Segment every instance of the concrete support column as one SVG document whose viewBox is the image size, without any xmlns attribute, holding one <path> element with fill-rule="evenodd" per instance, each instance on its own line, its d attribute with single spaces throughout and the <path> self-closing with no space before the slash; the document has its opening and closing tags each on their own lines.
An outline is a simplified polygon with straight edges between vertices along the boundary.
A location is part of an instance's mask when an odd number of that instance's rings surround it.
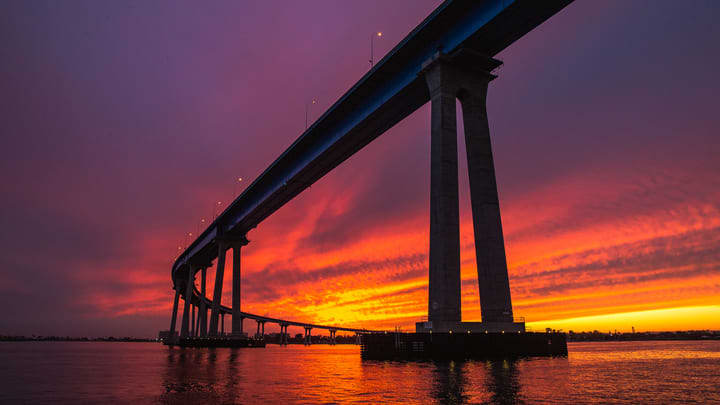
<svg viewBox="0 0 720 405">
<path fill-rule="evenodd" d="M 429 284 L 428 320 L 436 323 L 447 322 L 459 322 L 461 318 L 460 283 L 460 257 L 457 136 L 456 121 L 456 99 L 457 87 L 455 79 L 444 58 L 439 57 L 425 67 L 423 73 L 429 89 L 431 102 L 431 162 L 430 207 Z"/>
<path fill-rule="evenodd" d="M 196 306 L 192 304 L 191 305 L 191 324 L 190 337 L 194 337 L 196 333 L 196 324 L 195 320 L 196 310 L 195 311 Z"/>
<path fill-rule="evenodd" d="M 206 284 L 207 268 L 203 267 L 201 271 L 201 294 L 203 298 L 200 303 L 199 316 L 200 320 L 199 321 L 199 336 L 207 336 L 207 307 L 204 299 L 206 296 Z"/>
<path fill-rule="evenodd" d="M 224 320 L 225 313 L 223 312 L 221 315 L 221 331 L 220 335 L 223 336 L 225 335 Z"/>
<path fill-rule="evenodd" d="M 264 337 L 264 329 L 265 321 L 262 321 L 261 330 L 261 336 Z"/>
<path fill-rule="evenodd" d="M 248 241 L 245 237 L 232 241 L 233 258 L 232 301 L 232 335 L 243 335 L 243 320 L 244 318 L 241 313 L 241 247 L 247 245 Z"/>
<path fill-rule="evenodd" d="M 218 336 L 218 324 L 220 312 L 221 300 L 223 284 L 223 280 L 227 245 L 224 241 L 218 240 L 218 254 L 213 298 L 210 322 L 210 330 L 209 332 L 210 336 Z"/>
<path fill-rule="evenodd" d="M 497 77 L 489 72 L 502 62 L 474 53 L 472 65 L 459 67 L 457 77 L 461 78 L 463 85 L 458 97 L 462 106 L 468 164 L 469 180 L 481 311 L 483 322 L 513 322 L 513 317 L 507 266 L 492 149 L 486 105 L 486 99 L 489 82 Z"/>
<path fill-rule="evenodd" d="M 335 337 L 336 331 L 334 330 L 330 330 L 331 345 L 335 345 L 336 344 Z"/>
<path fill-rule="evenodd" d="M 287 345 L 288 343 L 288 325 L 286 324 L 282 325 L 281 323 L 281 345 Z"/>
<path fill-rule="evenodd" d="M 197 317 L 195 323 L 195 329 L 194 336 L 201 336 L 199 335 L 201 319 L 202 318 L 201 313 L 198 305 L 197 313 Z"/>
<path fill-rule="evenodd" d="M 486 107 L 487 84 L 496 77 L 491 72 L 502 62 L 468 49 L 462 49 L 450 55 L 438 54 L 424 65 L 422 74 L 426 80 L 431 98 L 431 166 L 429 278 L 429 297 L 428 320 L 433 323 L 429 328 L 447 329 L 461 320 L 459 253 L 459 232 L 456 121 L 456 96 L 462 104 L 468 165 L 479 288 L 483 322 L 509 322 L 513 320 L 506 260 Z"/>
<path fill-rule="evenodd" d="M 176 283 L 176 288 L 173 307 L 172 314 L 171 322 L 169 332 L 170 330 L 170 339 L 174 340 L 175 336 L 176 326 L 177 312 L 180 293 Z"/>
<path fill-rule="evenodd" d="M 310 345 L 312 344 L 311 339 L 311 329 L 313 329 L 309 327 L 305 327 L 305 345 Z"/>
<path fill-rule="evenodd" d="M 256 320 L 257 324 L 256 338 L 258 336 L 260 336 L 260 330 L 261 322 L 260 320 Z"/>
<path fill-rule="evenodd" d="M 203 316 L 203 325 L 205 332 L 203 336 L 208 336 L 209 332 L 208 325 L 210 317 L 209 318 L 210 312 L 210 306 L 206 307 Z"/>
<path fill-rule="evenodd" d="M 184 309 L 183 313 L 180 337 L 185 338 L 189 337 L 190 327 L 190 310 L 192 298 L 193 291 L 194 275 L 194 268 L 189 264 L 186 265 L 188 275 L 186 285 L 186 289 L 184 298 L 185 300 Z"/>
</svg>

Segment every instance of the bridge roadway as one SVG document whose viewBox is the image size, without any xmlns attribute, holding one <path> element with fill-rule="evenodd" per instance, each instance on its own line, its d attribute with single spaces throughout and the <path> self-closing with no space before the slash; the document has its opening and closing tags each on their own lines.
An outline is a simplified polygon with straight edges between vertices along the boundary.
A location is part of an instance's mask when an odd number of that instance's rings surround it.
<svg viewBox="0 0 720 405">
<path fill-rule="evenodd" d="M 263 220 L 370 142 L 430 100 L 430 94 L 423 71 L 426 64 L 442 55 L 453 54 L 462 49 L 471 50 L 474 54 L 492 57 L 569 4 L 572 0 L 447 0 L 439 6 L 322 115 L 220 214 L 178 257 L 172 267 L 171 274 L 174 289 L 185 298 L 187 279 L 194 279 L 194 274 L 222 255 L 219 241 L 243 238 Z M 231 312 L 231 308 L 223 307 L 215 311 Z M 248 318 L 264 318 L 255 315 L 247 314 Z M 287 324 L 305 325 L 296 321 Z"/>
</svg>

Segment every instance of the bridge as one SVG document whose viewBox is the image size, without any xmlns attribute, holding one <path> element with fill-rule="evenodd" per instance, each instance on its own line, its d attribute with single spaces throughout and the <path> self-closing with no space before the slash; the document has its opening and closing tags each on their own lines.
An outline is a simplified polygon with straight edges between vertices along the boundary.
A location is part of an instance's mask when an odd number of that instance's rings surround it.
<svg viewBox="0 0 720 405">
<path fill-rule="evenodd" d="M 304 326 L 308 342 L 311 329 L 327 329 L 333 337 L 336 331 L 367 333 L 376 331 L 303 323 L 255 315 L 241 311 L 241 249 L 250 242 L 245 235 L 262 221 L 334 168 L 427 102 L 431 101 L 431 174 L 428 319 L 415 325 L 417 331 L 448 331 L 487 332 L 524 331 L 524 322 L 516 322 L 513 315 L 486 106 L 487 88 L 501 62 L 492 57 L 569 4 L 573 0 L 447 0 L 439 6 L 325 112 L 209 225 L 178 257 L 172 266 L 171 275 L 175 292 L 170 334 L 175 336 L 179 297 L 185 299 L 179 338 L 220 336 L 224 330 L 224 315 L 232 316 L 231 336 L 244 336 L 243 319 L 252 319 L 258 322 L 258 334 L 264 334 L 264 323 L 280 324 L 282 337 L 286 338 L 288 326 Z M 460 258 L 456 100 L 461 102 L 465 132 L 482 322 L 461 322 L 460 287 Z M 232 251 L 232 307 L 221 306 L 225 262 L 228 249 Z M 212 299 L 207 297 L 206 273 L 215 261 L 216 269 Z M 194 285 L 197 273 L 201 274 L 200 290 Z"/>
</svg>

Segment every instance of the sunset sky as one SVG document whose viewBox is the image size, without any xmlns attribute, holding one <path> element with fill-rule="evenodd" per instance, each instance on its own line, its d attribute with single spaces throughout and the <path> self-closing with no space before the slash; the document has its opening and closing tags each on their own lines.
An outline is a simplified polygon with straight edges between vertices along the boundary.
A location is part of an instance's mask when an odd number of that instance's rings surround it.
<svg viewBox="0 0 720 405">
<path fill-rule="evenodd" d="M 440 0 L 317 1 L 119 2 L 4 1 L 0 7 L 0 186 L 3 194 L 0 204 L 0 334 L 122 335 L 153 336 L 169 326 L 172 301 L 170 270 L 175 255 L 213 214 L 219 200 L 223 208 L 303 132 L 308 101 L 311 121 L 318 117 L 368 70 L 371 33 L 384 32 L 373 44 L 377 61 L 436 7 Z M 647 330 L 720 329 L 720 24 L 720 1 L 600 1 L 578 0 L 496 56 L 505 62 L 489 89 L 488 106 L 515 316 L 524 316 L 532 328 Z M 376 140 L 254 229 L 243 252 L 243 311 L 300 321 L 368 328 L 410 328 L 427 313 L 430 148 L 429 103 Z M 480 320 L 465 149 L 460 136 L 461 257 L 463 321 Z M 230 305 L 231 277 L 226 273 L 224 304 Z"/>
</svg>

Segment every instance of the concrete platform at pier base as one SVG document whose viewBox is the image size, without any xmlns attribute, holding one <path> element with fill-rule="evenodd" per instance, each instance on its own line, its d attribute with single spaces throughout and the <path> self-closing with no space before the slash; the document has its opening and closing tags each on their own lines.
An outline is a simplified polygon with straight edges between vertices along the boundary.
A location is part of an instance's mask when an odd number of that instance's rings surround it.
<svg viewBox="0 0 720 405">
<path fill-rule="evenodd" d="M 531 332 L 497 333 L 467 333 L 436 333 L 407 333 L 361 334 L 361 354 L 363 359 L 481 359 L 547 356 L 567 356 L 567 348 L 566 337 L 565 333 L 535 333 Z"/>
<path fill-rule="evenodd" d="M 255 348 L 261 348 L 266 346 L 264 338 L 248 337 L 218 336 L 220 337 L 202 337 L 184 338 L 178 339 L 172 343 L 166 342 L 165 344 L 170 346 L 191 347 L 227 347 L 236 348 L 240 347 Z"/>
<path fill-rule="evenodd" d="M 469 332 L 474 333 L 510 333 L 525 332 L 525 322 L 468 322 L 446 321 L 425 321 L 416 323 L 416 333 L 450 333 L 465 333 Z"/>
</svg>

